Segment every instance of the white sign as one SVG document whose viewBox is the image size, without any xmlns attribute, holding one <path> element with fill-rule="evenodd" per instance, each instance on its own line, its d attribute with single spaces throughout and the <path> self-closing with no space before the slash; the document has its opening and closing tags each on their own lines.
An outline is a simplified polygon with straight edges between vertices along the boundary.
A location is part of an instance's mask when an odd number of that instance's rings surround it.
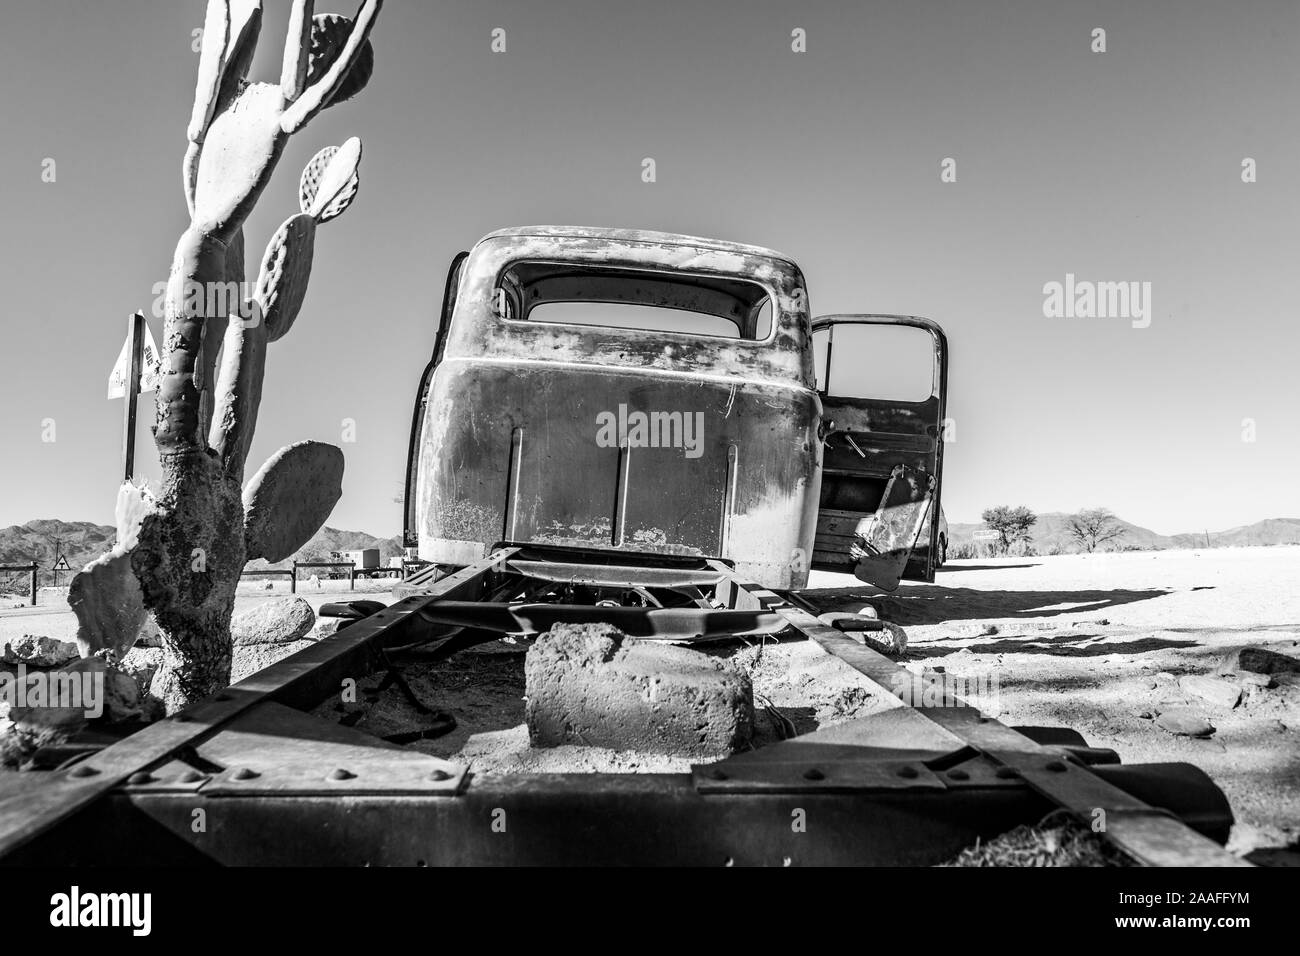
<svg viewBox="0 0 1300 956">
<path fill-rule="evenodd" d="M 975 540 L 990 540 L 1000 538 L 1000 532 L 993 530 L 977 530 L 972 533 L 972 538 Z"/>
<path fill-rule="evenodd" d="M 157 347 L 151 331 L 146 323 L 144 328 L 143 357 L 141 368 L 140 393 L 155 391 L 159 388 L 161 362 Z M 116 363 L 109 377 L 107 396 L 110 399 L 126 397 L 127 379 L 130 373 L 130 359 L 131 335 L 128 331 L 127 338 L 123 345 Z"/>
</svg>

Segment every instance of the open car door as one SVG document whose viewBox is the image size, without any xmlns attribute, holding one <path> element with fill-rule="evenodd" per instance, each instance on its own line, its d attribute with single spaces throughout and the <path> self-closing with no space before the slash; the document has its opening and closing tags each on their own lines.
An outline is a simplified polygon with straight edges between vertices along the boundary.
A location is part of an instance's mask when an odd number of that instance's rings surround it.
<svg viewBox="0 0 1300 956">
<path fill-rule="evenodd" d="M 920 317 L 876 315 L 829 315 L 813 320 L 818 386 L 823 405 L 823 473 L 812 567 L 823 570 L 852 571 L 859 579 L 885 590 L 894 591 L 902 579 L 933 581 L 937 561 L 947 377 L 947 341 L 942 329 L 934 322 Z"/>
</svg>

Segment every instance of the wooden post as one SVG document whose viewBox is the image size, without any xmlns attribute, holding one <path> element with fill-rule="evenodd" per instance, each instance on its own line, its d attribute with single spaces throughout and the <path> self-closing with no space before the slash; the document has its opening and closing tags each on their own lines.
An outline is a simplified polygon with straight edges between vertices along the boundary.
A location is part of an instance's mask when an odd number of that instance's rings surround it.
<svg viewBox="0 0 1300 956">
<path fill-rule="evenodd" d="M 37 602 L 38 567 L 37 562 L 33 561 L 30 567 L 30 606 L 35 607 Z"/>
<path fill-rule="evenodd" d="M 294 559 L 291 578 L 291 593 L 296 593 L 296 587 L 299 561 L 295 560 Z"/>
<path fill-rule="evenodd" d="M 128 318 L 128 339 L 130 343 L 124 414 L 123 445 L 124 480 L 129 481 L 133 478 L 134 464 L 137 406 L 142 370 L 145 324 L 145 319 L 142 313 L 138 311 Z"/>
</svg>

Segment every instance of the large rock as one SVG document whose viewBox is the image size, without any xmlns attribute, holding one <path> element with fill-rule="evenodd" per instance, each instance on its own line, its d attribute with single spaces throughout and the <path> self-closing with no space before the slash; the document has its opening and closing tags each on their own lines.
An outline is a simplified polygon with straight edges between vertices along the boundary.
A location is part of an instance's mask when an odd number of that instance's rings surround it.
<svg viewBox="0 0 1300 956">
<path fill-rule="evenodd" d="M 1234 651 L 1225 657 L 1218 668 L 1219 674 L 1239 674 L 1251 672 L 1263 674 L 1300 673 L 1300 659 L 1256 646 L 1249 646 Z"/>
<path fill-rule="evenodd" d="M 77 644 L 43 636 L 23 635 L 4 644 L 2 658 L 5 664 L 15 665 L 21 663 L 37 667 L 50 667 L 62 665 L 80 657 L 80 652 Z"/>
<path fill-rule="evenodd" d="M 316 617 L 311 605 L 301 597 L 287 597 L 266 602 L 233 618 L 231 626 L 233 640 L 236 645 L 259 644 L 282 644 L 299 640 L 312 630 Z"/>
<path fill-rule="evenodd" d="M 750 678 L 712 658 L 685 647 L 632 639 L 610 625 L 558 625 L 538 639 L 526 656 L 526 717 L 532 744 L 543 747 L 576 744 L 614 749 L 696 756 L 717 756 L 741 749 L 750 741 L 754 720 Z"/>
<path fill-rule="evenodd" d="M 79 660 L 58 670 L 40 672 L 26 676 L 26 689 L 20 702 L 26 706 L 12 706 L 7 716 L 20 732 L 31 734 L 52 731 L 73 734 L 91 719 L 103 716 L 107 709 L 106 699 L 107 665 L 102 658 L 92 657 Z"/>
<path fill-rule="evenodd" d="M 1234 708 L 1240 700 L 1242 690 L 1238 684 L 1224 679 L 1210 676 L 1200 675 L 1196 676 L 1185 676 L 1179 679 L 1179 687 L 1187 695 L 1199 698 L 1219 707 L 1230 709 Z"/>
</svg>

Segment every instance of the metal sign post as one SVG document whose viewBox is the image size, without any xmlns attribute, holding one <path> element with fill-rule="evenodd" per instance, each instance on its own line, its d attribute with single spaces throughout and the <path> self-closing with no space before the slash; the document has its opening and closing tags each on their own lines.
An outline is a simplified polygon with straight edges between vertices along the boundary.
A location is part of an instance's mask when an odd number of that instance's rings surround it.
<svg viewBox="0 0 1300 956">
<path fill-rule="evenodd" d="M 145 320 L 142 312 L 137 312 L 128 319 L 128 340 L 130 344 L 127 385 L 125 399 L 123 442 L 124 482 L 133 479 L 134 465 L 136 422 L 142 363 L 142 358 L 145 330 Z"/>
<path fill-rule="evenodd" d="M 125 398 L 123 436 L 124 480 L 131 481 L 134 471 L 135 436 L 138 396 L 141 391 L 153 391 L 157 389 L 160 371 L 158 351 L 142 313 L 138 311 L 128 318 L 127 337 L 109 379 L 108 398 Z"/>
</svg>

